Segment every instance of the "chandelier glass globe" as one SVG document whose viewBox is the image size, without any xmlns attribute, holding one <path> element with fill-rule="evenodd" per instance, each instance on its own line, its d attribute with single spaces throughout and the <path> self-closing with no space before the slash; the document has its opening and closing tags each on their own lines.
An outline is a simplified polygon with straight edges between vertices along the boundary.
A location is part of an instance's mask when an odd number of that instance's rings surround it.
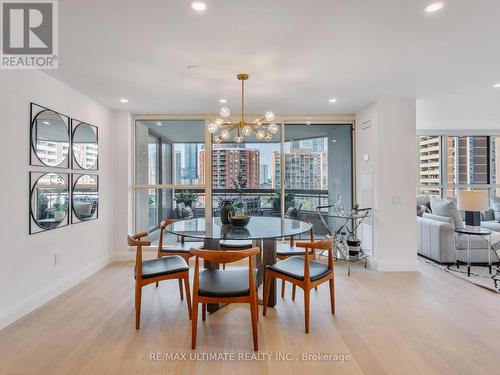
<svg viewBox="0 0 500 375">
<path fill-rule="evenodd" d="M 243 142 L 243 137 L 241 135 L 237 135 L 235 138 L 235 142 L 239 144 Z"/>
<path fill-rule="evenodd" d="M 220 134 L 220 136 L 224 139 L 229 139 L 230 137 L 230 132 L 226 129 L 224 129 Z"/>
<path fill-rule="evenodd" d="M 219 126 L 221 126 L 224 122 L 224 120 L 220 118 L 217 118 L 215 121 L 215 123 Z"/>
<path fill-rule="evenodd" d="M 227 107 L 222 107 L 220 110 L 220 115 L 224 118 L 228 118 L 230 115 L 230 109 Z"/>
<path fill-rule="evenodd" d="M 275 117 L 273 112 L 269 111 L 268 110 L 265 114 L 265 117 L 266 121 L 270 122 L 274 120 Z"/>
<path fill-rule="evenodd" d="M 250 136 L 252 134 L 252 130 L 250 126 L 247 125 L 242 128 L 242 134 L 245 136 Z"/>
<path fill-rule="evenodd" d="M 272 134 L 276 134 L 278 131 L 279 130 L 278 125 L 274 124 L 276 123 L 271 123 L 268 127 L 268 131 Z"/>
<path fill-rule="evenodd" d="M 215 123 L 210 123 L 208 126 L 208 131 L 213 134 L 214 133 L 218 130 L 219 126 Z"/>
<path fill-rule="evenodd" d="M 259 130 L 258 132 L 257 130 L 256 137 L 257 139 L 262 140 L 264 139 L 266 134 L 263 130 Z"/>
</svg>

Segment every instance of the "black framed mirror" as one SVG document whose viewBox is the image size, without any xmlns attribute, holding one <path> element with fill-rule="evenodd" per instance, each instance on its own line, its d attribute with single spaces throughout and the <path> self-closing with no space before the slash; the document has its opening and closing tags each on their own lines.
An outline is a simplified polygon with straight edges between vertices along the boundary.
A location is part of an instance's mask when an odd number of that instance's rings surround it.
<svg viewBox="0 0 500 375">
<path fill-rule="evenodd" d="M 30 142 L 30 165 L 64 168 L 69 168 L 70 133 L 69 132 L 69 118 L 57 112 L 39 105 L 31 103 Z"/>
<path fill-rule="evenodd" d="M 69 201 L 69 175 L 64 173 L 42 172 L 30 172 L 30 223 L 29 228 L 30 234 L 33 234 L 62 227 L 69 224 L 69 217 L 68 213 Z"/>
<path fill-rule="evenodd" d="M 94 220 L 98 218 L 99 198 L 99 176 L 90 174 L 72 174 L 72 218 L 71 223 L 77 223 L 85 221 Z"/>
<path fill-rule="evenodd" d="M 98 127 L 78 120 L 72 119 L 72 133 L 73 169 L 92 170 L 98 170 L 98 156 L 99 152 L 98 143 Z"/>
</svg>

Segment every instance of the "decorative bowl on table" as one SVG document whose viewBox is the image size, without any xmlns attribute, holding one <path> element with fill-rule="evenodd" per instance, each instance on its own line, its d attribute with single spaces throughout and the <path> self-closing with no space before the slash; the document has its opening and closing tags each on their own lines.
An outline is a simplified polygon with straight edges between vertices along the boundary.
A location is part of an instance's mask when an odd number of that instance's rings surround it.
<svg viewBox="0 0 500 375">
<path fill-rule="evenodd" d="M 246 215 L 235 215 L 230 217 L 230 221 L 232 226 L 239 227 L 245 227 L 249 222 L 251 217 Z"/>
</svg>

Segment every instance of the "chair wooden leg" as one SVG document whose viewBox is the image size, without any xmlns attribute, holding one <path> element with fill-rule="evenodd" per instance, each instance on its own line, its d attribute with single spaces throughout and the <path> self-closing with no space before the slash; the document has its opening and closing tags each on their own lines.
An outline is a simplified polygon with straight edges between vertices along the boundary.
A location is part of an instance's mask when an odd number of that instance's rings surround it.
<svg viewBox="0 0 500 375">
<path fill-rule="evenodd" d="M 254 347 L 254 351 L 258 351 L 258 337 L 257 318 L 258 312 L 256 303 L 254 298 L 250 303 L 251 316 L 252 326 L 252 330 Z"/>
<path fill-rule="evenodd" d="M 192 319 L 192 349 L 196 349 L 197 328 L 198 314 L 198 300 L 197 296 L 193 296 L 193 300 Z"/>
<path fill-rule="evenodd" d="M 284 298 L 285 296 L 285 285 L 286 281 L 283 279 L 282 278 L 281 289 L 281 297 Z"/>
<path fill-rule="evenodd" d="M 224 271 L 226 269 L 226 265 L 227 264 L 223 263 L 222 268 Z"/>
<path fill-rule="evenodd" d="M 334 280 L 333 278 L 329 280 L 330 294 L 331 308 L 332 314 L 335 314 L 335 295 L 334 284 Z"/>
<path fill-rule="evenodd" d="M 184 279 L 184 283 L 186 295 L 188 309 L 189 319 L 192 319 L 192 314 L 191 297 L 190 293 L 189 278 L 187 274 Z"/>
<path fill-rule="evenodd" d="M 305 333 L 309 333 L 309 324 L 310 304 L 310 289 L 304 289 L 304 297 L 305 317 Z"/>
<path fill-rule="evenodd" d="M 206 303 L 202 303 L 202 321 L 205 321 L 206 319 L 206 312 L 207 308 L 206 307 Z"/>
<path fill-rule="evenodd" d="M 179 285 L 179 290 L 181 302 L 184 298 L 183 291 L 182 279 L 180 278 L 178 279 Z"/>
<path fill-rule="evenodd" d="M 141 304 L 142 286 L 137 282 L 136 281 L 135 296 L 135 303 L 136 323 L 136 329 L 140 329 L 140 322 Z"/>
<path fill-rule="evenodd" d="M 271 275 L 270 271 L 266 271 L 265 282 L 264 300 L 263 303 L 263 316 L 266 316 L 268 302 L 271 286 Z"/>
<path fill-rule="evenodd" d="M 296 291 L 296 285 L 294 284 L 292 284 L 292 301 L 295 301 Z"/>
<path fill-rule="evenodd" d="M 257 319 L 257 323 L 259 320 L 259 309 L 258 305 L 259 307 L 258 298 L 258 288 L 256 288 L 255 299 L 255 306 L 257 314 L 256 313 Z"/>
</svg>

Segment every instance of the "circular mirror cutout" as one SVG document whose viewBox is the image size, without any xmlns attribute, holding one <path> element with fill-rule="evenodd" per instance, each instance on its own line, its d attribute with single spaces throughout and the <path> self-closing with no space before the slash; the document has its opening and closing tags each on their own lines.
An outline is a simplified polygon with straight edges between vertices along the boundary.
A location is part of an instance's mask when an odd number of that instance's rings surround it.
<svg viewBox="0 0 500 375">
<path fill-rule="evenodd" d="M 46 229 L 51 229 L 56 227 L 65 220 L 68 210 L 69 189 L 67 184 L 63 177 L 54 173 L 47 173 L 38 178 L 32 190 L 31 205 L 32 217 L 39 227 Z"/>
<path fill-rule="evenodd" d="M 82 175 L 74 182 L 72 200 L 73 212 L 78 219 L 82 221 L 89 220 L 96 217 L 98 204 L 98 177 L 95 175 Z"/>
<path fill-rule="evenodd" d="M 97 127 L 85 123 L 81 123 L 74 128 L 73 139 L 73 152 L 74 158 L 79 167 L 83 169 L 96 169 L 98 157 L 98 150 Z"/>
<path fill-rule="evenodd" d="M 66 160 L 69 150 L 69 137 L 67 125 L 63 119 L 58 113 L 48 110 L 44 110 L 37 114 L 32 125 L 32 146 L 37 156 L 42 163 L 47 166 L 59 166 Z"/>
</svg>

